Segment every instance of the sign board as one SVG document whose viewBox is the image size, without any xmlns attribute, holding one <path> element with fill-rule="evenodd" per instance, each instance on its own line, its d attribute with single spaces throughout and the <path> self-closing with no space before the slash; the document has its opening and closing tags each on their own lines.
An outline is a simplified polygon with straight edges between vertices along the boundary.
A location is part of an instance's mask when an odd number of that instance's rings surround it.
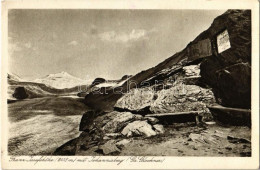
<svg viewBox="0 0 260 170">
<path fill-rule="evenodd" d="M 224 31 L 217 36 L 217 43 L 218 49 L 218 53 L 220 53 L 230 48 L 231 48 L 229 37 L 228 31 L 226 30 Z"/>
<path fill-rule="evenodd" d="M 189 46 L 188 51 L 188 59 L 191 61 L 196 59 L 205 57 L 213 55 L 212 54 L 211 45 L 211 41 L 208 39 L 203 40 L 199 41 L 195 44 L 191 44 L 193 45 Z"/>
</svg>

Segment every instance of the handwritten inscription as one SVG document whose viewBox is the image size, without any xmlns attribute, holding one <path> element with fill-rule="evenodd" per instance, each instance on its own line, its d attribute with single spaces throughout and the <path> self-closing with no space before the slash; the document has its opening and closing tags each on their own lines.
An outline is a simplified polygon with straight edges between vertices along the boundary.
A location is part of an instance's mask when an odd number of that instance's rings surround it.
<svg viewBox="0 0 260 170">
<path fill-rule="evenodd" d="M 165 158 L 152 157 L 140 156 L 120 157 L 111 157 L 113 158 L 98 156 L 83 157 L 85 158 L 79 157 L 64 157 L 40 156 L 32 156 L 23 158 L 11 156 L 9 160 L 9 162 L 26 162 L 31 163 L 34 165 L 38 164 L 39 163 L 50 163 L 48 162 L 55 163 L 63 163 L 61 162 L 71 163 L 114 163 L 117 165 L 121 165 L 121 164 L 129 162 L 134 163 L 163 163 L 165 160 Z"/>
</svg>

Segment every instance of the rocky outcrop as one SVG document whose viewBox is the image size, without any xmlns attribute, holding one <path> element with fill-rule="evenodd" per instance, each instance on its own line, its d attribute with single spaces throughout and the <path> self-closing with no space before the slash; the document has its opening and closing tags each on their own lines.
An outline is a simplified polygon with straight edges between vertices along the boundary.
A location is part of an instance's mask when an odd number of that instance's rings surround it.
<svg viewBox="0 0 260 170">
<path fill-rule="evenodd" d="M 140 115 L 136 115 L 129 112 L 119 112 L 115 111 L 107 113 L 100 111 L 89 111 L 83 115 L 80 125 L 80 131 L 83 131 L 78 138 L 70 141 L 58 148 L 54 153 L 54 155 L 74 155 L 87 150 L 95 148 L 96 152 L 99 152 L 105 155 L 110 154 L 114 154 L 120 151 L 123 145 L 127 143 L 125 138 L 127 138 L 135 136 L 148 137 L 163 133 L 164 131 L 163 126 L 158 124 L 158 120 L 155 118 L 147 118 Z"/>
<path fill-rule="evenodd" d="M 133 76 L 131 75 L 125 75 L 120 79 L 122 80 L 126 80 L 130 78 L 131 77 Z"/>
<path fill-rule="evenodd" d="M 204 81 L 208 84 L 213 87 L 219 103 L 225 106 L 234 107 L 247 108 L 251 107 L 251 43 L 251 14 L 250 10 L 228 10 L 227 12 L 220 16 L 216 18 L 210 28 L 206 31 L 201 34 L 200 37 L 207 37 L 213 40 L 216 40 L 216 36 L 218 35 L 220 31 L 227 30 L 228 32 L 231 48 L 228 49 L 218 54 L 217 43 L 214 41 L 213 43 L 214 47 L 212 56 L 206 58 L 202 61 L 201 66 L 201 75 Z M 199 41 L 199 38 L 195 39 Z"/>
<path fill-rule="evenodd" d="M 209 116 L 205 116 L 210 118 L 209 111 L 205 105 L 216 103 L 215 98 L 213 93 L 211 89 L 199 86 L 200 76 L 199 77 L 200 69 L 200 64 L 196 65 L 192 65 L 184 67 L 181 73 L 178 74 L 173 83 L 167 86 L 161 90 L 156 90 L 156 85 L 150 87 L 133 89 L 118 100 L 114 107 L 118 110 L 124 110 L 137 111 L 143 108 L 148 108 L 144 114 L 159 113 L 171 113 L 180 112 L 197 111 L 201 111 Z M 188 81 L 186 80 L 192 77 L 196 77 L 196 81 L 191 82 L 191 80 Z M 168 85 L 166 83 L 162 83 L 162 86 Z"/>
<path fill-rule="evenodd" d="M 93 86 L 96 85 L 103 83 L 106 81 L 104 78 L 96 78 L 92 83 L 91 85 Z"/>
<path fill-rule="evenodd" d="M 14 98 L 19 99 L 24 99 L 28 98 L 29 95 L 27 93 L 24 87 L 19 87 L 15 88 L 13 95 Z"/>
<path fill-rule="evenodd" d="M 250 84 L 251 77 L 249 73 L 251 69 L 251 14 L 250 10 L 229 10 L 217 18 L 216 18 L 210 27 L 199 35 L 193 41 L 188 44 L 186 48 L 170 57 L 161 63 L 154 67 L 139 73 L 129 79 L 129 82 L 136 82 L 129 85 L 126 83 L 120 87 L 121 94 L 116 93 L 112 90 L 109 90 L 105 93 L 94 95 L 90 93 L 86 97 L 86 102 L 92 107 L 98 106 L 106 110 L 112 110 L 118 99 L 120 98 L 132 88 L 138 88 L 146 86 L 148 81 L 150 86 L 155 84 L 158 81 L 164 81 L 179 74 L 180 72 L 184 71 L 186 75 L 185 80 L 186 84 L 194 85 L 198 84 L 198 72 L 191 73 L 189 69 L 185 69 L 185 66 L 193 64 L 200 64 L 200 73 L 202 85 L 212 87 L 218 103 L 227 106 L 233 107 L 250 108 L 251 101 L 250 98 L 250 92 L 251 82 Z M 228 32 L 230 44 L 230 48 L 223 51 L 219 52 L 218 48 L 217 37 L 225 30 Z M 231 77 L 232 81 L 227 81 L 227 77 L 225 69 L 227 69 L 232 73 Z M 236 75 L 237 69 L 241 72 L 240 76 Z M 243 82 L 243 87 L 238 85 L 241 82 Z M 232 65 L 242 64 L 243 66 L 234 66 Z M 227 87 L 234 87 L 231 91 Z M 245 87 L 250 90 L 245 91 Z M 196 52 L 197 49 L 200 52 Z"/>
</svg>

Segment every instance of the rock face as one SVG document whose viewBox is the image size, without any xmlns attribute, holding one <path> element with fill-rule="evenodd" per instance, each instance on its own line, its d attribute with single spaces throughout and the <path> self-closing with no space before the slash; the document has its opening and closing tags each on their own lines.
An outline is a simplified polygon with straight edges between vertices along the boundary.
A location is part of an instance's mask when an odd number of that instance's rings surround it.
<svg viewBox="0 0 260 170">
<path fill-rule="evenodd" d="M 221 104 L 225 106 L 237 107 L 242 108 L 250 108 L 251 102 L 251 66 L 247 63 L 239 63 L 224 68 L 220 70 L 216 73 L 217 75 L 217 94 L 221 99 Z"/>
<path fill-rule="evenodd" d="M 228 31 L 231 48 L 218 54 L 216 42 L 212 43 L 216 46 L 213 49 L 213 55 L 206 58 L 202 61 L 201 66 L 201 75 L 204 81 L 208 84 L 213 87 L 220 104 L 231 107 L 250 108 L 251 102 L 251 34 L 251 14 L 250 10 L 228 10 L 227 12 L 215 19 L 213 23 L 209 29 L 201 34 L 196 40 L 200 37 L 207 37 L 215 41 L 216 36 L 221 30 L 225 29 Z"/>
<path fill-rule="evenodd" d="M 29 96 L 26 91 L 24 87 L 17 87 L 14 92 L 13 95 L 14 98 L 19 99 L 24 99 L 28 97 Z"/>
</svg>

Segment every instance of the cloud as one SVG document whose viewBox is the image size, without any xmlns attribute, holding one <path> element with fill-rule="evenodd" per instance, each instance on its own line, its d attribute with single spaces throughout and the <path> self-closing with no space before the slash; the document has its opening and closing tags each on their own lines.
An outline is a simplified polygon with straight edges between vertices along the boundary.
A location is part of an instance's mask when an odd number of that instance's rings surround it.
<svg viewBox="0 0 260 170">
<path fill-rule="evenodd" d="M 23 48 L 19 47 L 19 45 L 15 43 L 9 43 L 8 46 L 8 52 L 11 57 L 13 53 L 16 52 L 23 50 L 21 49 Z"/>
<path fill-rule="evenodd" d="M 91 27 L 89 31 L 91 32 L 89 33 L 93 35 L 98 33 L 98 29 L 96 25 L 91 25 Z"/>
<path fill-rule="evenodd" d="M 12 37 L 8 37 L 8 53 L 11 57 L 13 53 L 16 52 L 23 50 L 22 49 L 19 43 L 15 42 L 13 38 Z"/>
<path fill-rule="evenodd" d="M 122 32 L 116 33 L 118 32 L 112 31 L 106 32 L 99 34 L 99 36 L 101 39 L 101 40 L 105 41 L 122 42 L 136 41 L 142 39 L 148 39 L 148 32 L 146 30 L 142 29 L 133 29 L 132 31 L 128 33 Z"/>
<path fill-rule="evenodd" d="M 87 33 L 83 32 L 82 35 L 83 37 L 88 38 L 89 36 Z"/>
<path fill-rule="evenodd" d="M 98 48 L 93 44 L 92 44 L 88 46 L 88 49 L 92 50 Z"/>
<path fill-rule="evenodd" d="M 78 42 L 76 41 L 72 41 L 67 44 L 69 45 L 73 45 L 74 46 L 78 45 Z"/>
<path fill-rule="evenodd" d="M 31 42 L 28 42 L 23 45 L 27 48 L 31 48 L 32 46 Z"/>
</svg>

